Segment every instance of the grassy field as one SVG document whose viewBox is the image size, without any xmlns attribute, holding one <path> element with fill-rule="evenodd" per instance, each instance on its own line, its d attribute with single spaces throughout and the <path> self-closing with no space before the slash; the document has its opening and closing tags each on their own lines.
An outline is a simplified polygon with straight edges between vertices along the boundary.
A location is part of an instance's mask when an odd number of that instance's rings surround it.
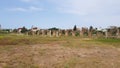
<svg viewBox="0 0 120 68">
<path fill-rule="evenodd" d="M 11 34 L 7 35 L 7 34 L 5 35 L 0 35 L 0 68 L 119 68 L 120 66 L 120 39 L 102 39 L 104 38 L 98 39 L 83 38 L 77 37 L 50 37 L 32 36 L 19 35 Z"/>
</svg>

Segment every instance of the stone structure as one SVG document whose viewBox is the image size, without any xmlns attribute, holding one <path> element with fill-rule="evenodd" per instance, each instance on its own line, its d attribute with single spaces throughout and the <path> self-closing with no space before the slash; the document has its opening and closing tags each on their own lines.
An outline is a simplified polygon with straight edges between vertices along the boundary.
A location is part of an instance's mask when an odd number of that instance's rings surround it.
<svg viewBox="0 0 120 68">
<path fill-rule="evenodd" d="M 68 36 L 68 30 L 65 30 L 65 36 Z"/>
<path fill-rule="evenodd" d="M 98 30 L 93 28 L 92 30 L 87 29 L 89 28 L 83 27 L 80 29 L 82 30 L 78 29 L 75 31 L 72 29 L 63 29 L 59 30 L 61 29 L 57 30 L 51 30 L 45 29 L 31 28 L 30 32 L 27 33 L 27 35 L 37 35 L 45 37 L 54 37 L 69 36 L 74 36 L 75 37 L 76 36 L 81 37 L 85 38 L 83 37 L 95 38 L 93 37 L 99 38 L 103 37 L 108 38 L 113 38 L 111 37 L 120 38 L 120 28 L 109 28 L 105 30 Z"/>
</svg>

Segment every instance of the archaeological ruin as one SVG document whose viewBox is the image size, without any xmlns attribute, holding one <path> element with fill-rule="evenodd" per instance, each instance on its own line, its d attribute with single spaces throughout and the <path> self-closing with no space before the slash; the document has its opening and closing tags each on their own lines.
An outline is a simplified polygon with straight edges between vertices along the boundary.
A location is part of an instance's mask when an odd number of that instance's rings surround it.
<svg viewBox="0 0 120 68">
<path fill-rule="evenodd" d="M 28 35 L 37 35 L 47 37 L 54 37 L 69 36 L 77 37 L 81 37 L 85 38 L 83 37 L 96 38 L 120 38 L 120 27 L 111 26 L 111 27 L 104 29 L 100 29 L 102 30 L 95 28 L 92 27 L 88 28 L 84 27 L 80 28 L 75 29 L 77 30 L 71 29 L 57 29 L 59 30 L 51 29 L 38 29 L 37 27 L 29 29 L 31 30 L 25 33 Z"/>
</svg>

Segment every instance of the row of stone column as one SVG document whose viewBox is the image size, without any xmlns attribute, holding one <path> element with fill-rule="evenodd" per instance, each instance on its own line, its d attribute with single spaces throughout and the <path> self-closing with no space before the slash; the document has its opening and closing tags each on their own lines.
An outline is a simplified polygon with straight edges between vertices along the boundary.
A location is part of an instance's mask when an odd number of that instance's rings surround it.
<svg viewBox="0 0 120 68">
<path fill-rule="evenodd" d="M 112 35 L 112 33 L 107 31 L 105 33 L 105 37 L 107 38 L 112 37 L 116 38 L 120 38 L 120 30 L 118 29 L 117 28 L 115 35 Z"/>
<path fill-rule="evenodd" d="M 82 37 L 86 36 L 91 38 L 95 36 L 96 37 L 106 37 L 106 38 L 110 36 L 110 33 L 107 31 L 103 32 L 101 31 L 97 31 L 96 34 L 94 34 L 91 32 L 87 30 L 83 30 L 79 31 L 81 30 L 76 31 L 70 30 L 39 30 L 37 31 L 31 31 L 26 34 L 31 35 L 38 35 L 43 36 L 54 37 L 67 36 L 78 36 Z M 120 39 L 120 30 L 117 30 L 116 37 L 119 37 Z"/>
<path fill-rule="evenodd" d="M 71 30 L 72 31 L 66 30 L 39 30 L 37 31 L 31 31 L 27 34 L 30 35 L 35 35 L 46 36 L 53 37 L 66 36 L 75 36 L 75 33 L 77 32 L 75 32 Z"/>
</svg>

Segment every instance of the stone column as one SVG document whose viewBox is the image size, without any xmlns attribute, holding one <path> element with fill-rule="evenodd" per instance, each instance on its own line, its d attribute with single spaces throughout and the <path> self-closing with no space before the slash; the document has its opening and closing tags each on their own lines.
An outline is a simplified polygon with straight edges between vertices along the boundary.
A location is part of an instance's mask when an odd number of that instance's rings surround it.
<svg viewBox="0 0 120 68">
<path fill-rule="evenodd" d="M 89 38 L 92 38 L 92 32 L 90 31 L 88 31 L 88 34 Z"/>
<path fill-rule="evenodd" d="M 51 36 L 52 38 L 51 31 L 51 30 L 47 31 L 50 33 L 48 33 L 50 38 Z"/>
<path fill-rule="evenodd" d="M 57 36 L 56 35 L 56 32 L 54 30 L 53 32 L 53 37 Z"/>
<path fill-rule="evenodd" d="M 62 36 L 62 33 L 59 29 L 59 36 Z"/>
<path fill-rule="evenodd" d="M 72 32 L 72 36 L 75 36 L 75 32 L 73 30 Z"/>
<path fill-rule="evenodd" d="M 105 31 L 105 37 L 108 38 L 108 33 L 109 32 Z"/>
<path fill-rule="evenodd" d="M 65 30 L 65 36 L 68 36 L 68 30 Z"/>
<path fill-rule="evenodd" d="M 40 35 L 40 31 L 38 29 L 37 34 L 38 35 Z"/>
<path fill-rule="evenodd" d="M 120 31 L 117 27 L 117 34 L 116 32 L 117 38 L 120 38 Z"/>
<path fill-rule="evenodd" d="M 56 37 L 59 37 L 59 33 L 60 32 L 56 31 Z"/>
<path fill-rule="evenodd" d="M 31 30 L 32 35 L 35 35 L 33 30 L 32 32 Z"/>
<path fill-rule="evenodd" d="M 39 30 L 39 34 L 41 37 L 42 34 L 42 30 Z"/>
<path fill-rule="evenodd" d="M 104 37 L 103 33 L 98 31 L 97 32 L 97 36 L 96 34 L 97 38 Z"/>
<path fill-rule="evenodd" d="M 58 36 L 61 36 L 61 31 L 59 29 L 58 33 Z"/>
<path fill-rule="evenodd" d="M 46 37 L 48 34 L 47 30 L 44 30 L 44 36 Z"/>
<path fill-rule="evenodd" d="M 81 29 L 80 34 L 80 36 L 83 37 L 83 31 Z"/>
<path fill-rule="evenodd" d="M 42 36 L 46 35 L 45 34 L 44 30 L 42 30 Z"/>
</svg>

